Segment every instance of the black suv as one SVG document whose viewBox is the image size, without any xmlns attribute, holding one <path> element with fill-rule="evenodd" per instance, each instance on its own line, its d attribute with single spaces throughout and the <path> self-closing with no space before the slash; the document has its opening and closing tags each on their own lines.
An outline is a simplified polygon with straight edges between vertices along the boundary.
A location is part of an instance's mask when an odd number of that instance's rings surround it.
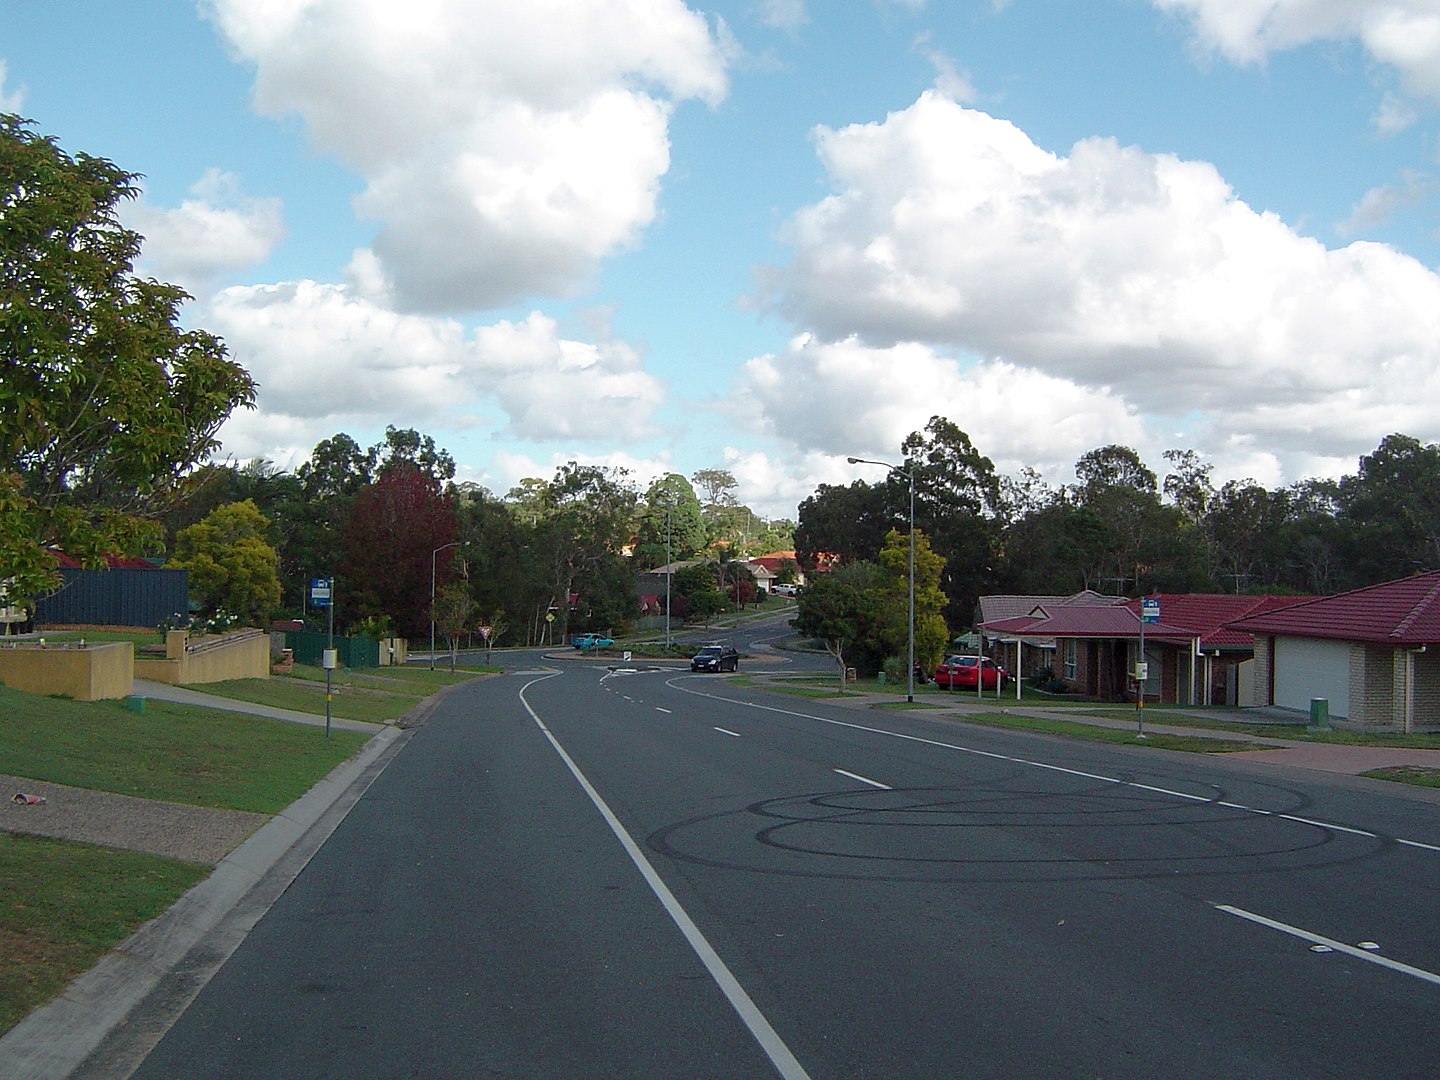
<svg viewBox="0 0 1440 1080">
<path fill-rule="evenodd" d="M 710 672 L 738 671 L 738 651 L 731 645 L 719 643 L 704 645 L 692 659 L 690 667 L 692 672 L 712 671 Z"/>
</svg>

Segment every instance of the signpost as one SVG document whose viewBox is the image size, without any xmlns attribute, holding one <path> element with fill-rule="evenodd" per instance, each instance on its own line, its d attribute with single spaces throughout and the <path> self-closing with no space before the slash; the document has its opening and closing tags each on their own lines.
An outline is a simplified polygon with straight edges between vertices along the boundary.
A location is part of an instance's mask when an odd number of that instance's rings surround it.
<svg viewBox="0 0 1440 1080">
<path fill-rule="evenodd" d="M 327 612 L 327 647 L 323 652 L 322 663 L 326 677 L 326 714 L 325 737 L 330 739 L 331 733 L 332 686 L 332 672 L 336 665 L 336 653 L 333 640 L 333 578 L 314 578 L 310 585 L 310 601 L 312 606 L 325 608 Z"/>
<path fill-rule="evenodd" d="M 1135 677 L 1137 684 L 1137 738 L 1145 738 L 1144 727 L 1144 714 L 1145 684 L 1148 678 L 1148 664 L 1145 651 L 1145 628 L 1147 623 L 1158 623 L 1160 619 L 1160 602 L 1158 598 L 1142 597 L 1140 601 L 1140 620 L 1139 653 L 1135 667 Z"/>
</svg>

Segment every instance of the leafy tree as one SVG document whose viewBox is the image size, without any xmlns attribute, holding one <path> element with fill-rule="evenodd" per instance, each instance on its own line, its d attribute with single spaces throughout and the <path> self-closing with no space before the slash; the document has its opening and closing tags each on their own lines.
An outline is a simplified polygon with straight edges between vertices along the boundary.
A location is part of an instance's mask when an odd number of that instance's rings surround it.
<svg viewBox="0 0 1440 1080">
<path fill-rule="evenodd" d="M 363 451 L 352 437 L 342 432 L 322 441 L 315 446 L 308 461 L 299 467 L 296 474 L 307 498 L 312 500 L 339 497 L 352 497 L 373 480 L 378 457 L 378 449 Z"/>
<path fill-rule="evenodd" d="M 59 580 L 48 545 L 57 545 L 86 565 L 103 566 L 106 553 L 140 553 L 156 544 L 161 533 L 155 519 L 186 476 L 216 448 L 215 433 L 236 407 L 253 405 L 256 385 L 213 334 L 179 327 L 179 312 L 188 295 L 175 286 L 138 278 L 132 271 L 144 238 L 120 225 L 117 207 L 137 195 L 136 176 L 99 157 L 67 153 L 15 115 L 0 114 L 0 358 L 6 375 L 0 382 L 0 555 L 11 600 L 25 600 L 55 587 Z"/>
<path fill-rule="evenodd" d="M 915 658 L 926 671 L 937 665 L 950 638 L 943 612 L 946 605 L 946 598 L 940 586 L 944 560 L 932 550 L 927 536 L 917 530 L 915 538 L 915 628 L 914 632 Z M 890 656 L 906 656 L 909 642 L 909 584 L 910 548 L 908 531 L 891 530 L 878 556 L 877 563 L 887 574 L 884 588 L 886 615 L 881 630 L 883 646 Z"/>
<path fill-rule="evenodd" d="M 734 505 L 736 501 L 733 494 L 738 485 L 737 480 L 731 472 L 716 468 L 700 469 L 691 475 L 691 482 L 702 492 L 704 505 L 710 507 Z"/>
<path fill-rule="evenodd" d="M 835 556 L 842 562 L 872 559 L 879 548 L 888 529 L 894 526 L 887 493 L 883 486 L 874 486 L 857 479 L 847 486 L 821 484 L 814 495 L 802 501 L 799 507 L 799 521 L 794 534 L 795 549 L 800 563 L 807 571 L 813 571 L 823 556 Z"/>
<path fill-rule="evenodd" d="M 974 447 L 968 435 L 950 420 L 933 415 L 923 432 L 911 433 L 902 444 L 905 470 L 914 476 L 916 527 L 928 533 L 935 551 L 945 559 L 941 587 L 949 599 L 946 611 L 947 620 L 954 625 L 968 624 L 979 596 L 996 581 L 1003 502 L 1001 486 L 992 462 Z M 907 529 L 909 480 L 892 470 L 886 482 L 894 525 Z"/>
<path fill-rule="evenodd" d="M 885 650 L 878 635 L 885 619 L 883 594 L 887 572 L 873 562 L 851 562 L 819 576 L 797 597 L 797 614 L 792 623 L 802 634 L 820 641 L 837 662 L 841 691 L 845 689 L 847 660 L 859 669 L 877 670 Z"/>
<path fill-rule="evenodd" d="M 706 544 L 706 534 L 704 516 L 699 500 L 689 482 L 681 474 L 671 473 L 654 481 L 647 490 L 640 510 L 636 532 L 635 555 L 639 565 L 648 568 L 665 565 L 667 553 L 671 561 L 687 559 Z"/>
<path fill-rule="evenodd" d="M 1210 499 L 1215 495 L 1211 480 L 1212 467 L 1203 461 L 1194 450 L 1168 449 L 1162 454 L 1175 470 L 1165 476 L 1162 489 L 1190 524 L 1199 524 L 1205 519 Z"/>
<path fill-rule="evenodd" d="M 1347 526 L 1349 555 L 1361 579 L 1382 580 L 1440 567 L 1440 445 L 1423 443 L 1410 436 L 1394 434 L 1385 437 L 1373 453 L 1360 457 L 1357 475 L 1342 480 L 1339 488 L 1343 523 Z"/>
<path fill-rule="evenodd" d="M 454 501 L 440 490 L 438 481 L 413 465 L 401 464 L 383 470 L 375 481 L 358 492 L 343 537 L 343 558 L 337 578 L 337 622 L 343 612 L 347 619 L 388 615 L 404 637 L 421 637 L 428 633 L 433 566 L 437 588 L 446 581 L 456 549 L 436 550 L 456 539 L 457 525 Z"/>
<path fill-rule="evenodd" d="M 437 628 L 447 641 L 449 647 L 451 672 L 455 669 L 460 640 L 470 628 L 474 607 L 474 602 L 466 585 L 461 581 L 452 581 L 437 590 L 433 615 Z"/>
<path fill-rule="evenodd" d="M 618 554 L 631 537 L 637 496 L 624 470 L 569 463 L 557 469 L 552 481 L 535 490 L 534 508 L 536 515 L 535 546 L 548 568 L 552 601 L 558 609 L 561 636 L 568 635 L 569 601 L 579 575 L 595 568 L 609 556 Z"/>
<path fill-rule="evenodd" d="M 202 521 L 181 531 L 176 539 L 175 552 L 168 565 L 189 570 L 190 586 L 207 612 L 228 611 L 252 626 L 267 627 L 270 612 L 280 601 L 276 551 L 266 540 L 268 521 L 250 499 L 217 508 Z"/>
<path fill-rule="evenodd" d="M 724 594 L 714 587 L 692 591 L 685 596 L 684 615 L 686 621 L 707 624 L 730 607 L 730 602 Z"/>
<path fill-rule="evenodd" d="M 379 468 L 383 470 L 399 465 L 409 465 L 441 484 L 452 480 L 456 471 L 456 463 L 448 451 L 437 447 L 432 436 L 423 436 L 414 429 L 400 429 L 387 425 L 384 442 L 372 448 L 369 453 L 372 458 L 379 460 Z"/>
</svg>

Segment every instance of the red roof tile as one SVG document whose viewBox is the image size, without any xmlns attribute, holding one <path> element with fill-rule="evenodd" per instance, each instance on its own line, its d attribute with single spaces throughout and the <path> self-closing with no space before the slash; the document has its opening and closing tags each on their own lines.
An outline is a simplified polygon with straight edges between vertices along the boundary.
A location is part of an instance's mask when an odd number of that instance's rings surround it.
<svg viewBox="0 0 1440 1080">
<path fill-rule="evenodd" d="M 1247 632 L 1404 646 L 1440 644 L 1440 570 L 1401 579 L 1306 602 L 1236 620 L 1232 627 Z"/>
</svg>

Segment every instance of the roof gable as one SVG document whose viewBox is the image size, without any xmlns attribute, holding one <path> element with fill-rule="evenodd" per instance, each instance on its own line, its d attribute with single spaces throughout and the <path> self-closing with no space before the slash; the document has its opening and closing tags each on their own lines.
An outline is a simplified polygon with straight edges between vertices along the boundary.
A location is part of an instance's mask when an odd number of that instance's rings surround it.
<svg viewBox="0 0 1440 1080">
<path fill-rule="evenodd" d="M 1440 571 L 1433 571 L 1305 602 L 1236 620 L 1231 626 L 1247 632 L 1403 646 L 1440 644 Z"/>
</svg>

